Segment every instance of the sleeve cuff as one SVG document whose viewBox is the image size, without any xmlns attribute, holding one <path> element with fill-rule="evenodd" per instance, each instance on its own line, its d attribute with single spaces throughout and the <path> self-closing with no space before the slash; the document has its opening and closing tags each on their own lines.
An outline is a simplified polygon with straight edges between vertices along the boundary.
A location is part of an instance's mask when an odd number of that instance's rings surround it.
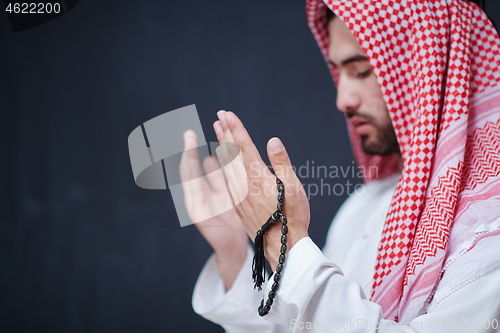
<svg viewBox="0 0 500 333">
<path fill-rule="evenodd" d="M 290 326 L 290 320 L 298 317 L 300 309 L 295 305 L 299 293 L 295 292 L 299 283 L 310 269 L 319 265 L 318 262 L 324 263 L 328 261 L 328 266 L 333 267 L 338 274 L 343 275 L 340 268 L 328 260 L 314 242 L 309 237 L 305 237 L 300 240 L 292 247 L 287 255 L 276 296 L 275 300 L 269 313 L 265 318 L 270 321 L 283 326 Z M 266 300 L 269 293 L 274 282 L 274 274 L 268 282 L 265 289 Z M 305 293 L 300 293 L 305 297 L 310 297 Z M 304 300 L 298 303 L 308 303 L 308 301 Z"/>
<path fill-rule="evenodd" d="M 215 253 L 211 256 L 205 265 L 196 283 L 193 294 L 192 303 L 194 311 L 205 318 L 211 321 L 221 325 L 241 323 L 241 321 L 257 315 L 257 308 L 262 297 L 263 291 L 253 290 L 252 271 L 253 250 L 249 246 L 247 250 L 245 261 L 230 290 L 225 291 L 224 284 L 219 272 L 215 256 Z"/>
</svg>

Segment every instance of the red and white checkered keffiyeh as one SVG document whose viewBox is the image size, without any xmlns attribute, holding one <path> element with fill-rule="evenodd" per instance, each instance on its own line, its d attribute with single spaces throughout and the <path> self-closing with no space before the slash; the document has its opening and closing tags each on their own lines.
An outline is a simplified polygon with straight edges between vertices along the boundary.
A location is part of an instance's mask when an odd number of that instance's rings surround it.
<svg viewBox="0 0 500 333">
<path fill-rule="evenodd" d="M 325 11 L 327 6 L 343 20 L 358 40 L 368 58 L 380 85 L 398 140 L 404 163 L 402 176 L 397 186 L 385 223 L 376 264 L 371 300 L 382 306 L 384 318 L 401 322 L 409 321 L 421 314 L 434 295 L 436 286 L 468 283 L 486 270 L 487 264 L 497 260 L 500 237 L 500 74 L 500 38 L 486 15 L 476 4 L 463 0 L 307 0 L 308 24 L 325 58 L 328 59 L 328 37 Z M 358 164 L 368 170 L 370 166 L 378 166 L 380 178 L 392 174 L 397 169 L 396 156 L 370 156 L 363 153 L 359 139 L 350 128 L 351 141 Z M 336 69 L 329 66 L 335 81 L 337 77 Z M 466 264 L 456 264 L 464 257 L 468 258 Z"/>
</svg>

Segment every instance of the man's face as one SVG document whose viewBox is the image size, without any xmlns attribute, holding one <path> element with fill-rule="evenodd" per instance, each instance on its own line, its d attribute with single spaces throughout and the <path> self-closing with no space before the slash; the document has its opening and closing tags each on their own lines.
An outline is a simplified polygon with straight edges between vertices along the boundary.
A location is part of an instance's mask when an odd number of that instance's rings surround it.
<svg viewBox="0 0 500 333">
<path fill-rule="evenodd" d="M 330 38 L 329 53 L 329 61 L 338 69 L 339 77 L 337 85 L 337 106 L 339 110 L 346 113 L 348 119 L 354 127 L 356 133 L 360 136 L 364 152 L 368 154 L 384 155 L 399 152 L 399 147 L 384 99 L 379 85 L 366 56 L 357 40 L 341 19 L 335 17 L 329 23 L 328 29 Z"/>
</svg>

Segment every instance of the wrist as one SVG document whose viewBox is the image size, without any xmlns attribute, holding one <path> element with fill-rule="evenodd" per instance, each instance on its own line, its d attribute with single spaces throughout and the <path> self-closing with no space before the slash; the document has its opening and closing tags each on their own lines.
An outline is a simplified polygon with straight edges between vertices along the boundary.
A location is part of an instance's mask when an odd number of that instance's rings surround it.
<svg viewBox="0 0 500 333">
<path fill-rule="evenodd" d="M 231 246 L 226 247 L 217 249 L 214 250 L 217 259 L 223 263 L 232 263 L 246 260 L 245 259 L 248 245 L 247 241 L 240 243 L 236 243 Z"/>
<path fill-rule="evenodd" d="M 245 246 L 236 246 L 231 249 L 215 251 L 216 259 L 219 271 L 224 283 L 226 291 L 230 289 L 237 277 L 239 272 L 245 261 L 247 253 L 247 242 L 244 242 Z"/>
<path fill-rule="evenodd" d="M 264 238 L 264 245 L 265 255 L 270 265 L 273 273 L 276 269 L 281 252 L 281 245 L 282 247 L 281 239 L 282 235 L 281 226 L 273 228 L 267 232 Z M 309 237 L 308 232 L 297 232 L 293 233 L 287 233 L 287 254 L 294 245 L 303 238 Z"/>
</svg>

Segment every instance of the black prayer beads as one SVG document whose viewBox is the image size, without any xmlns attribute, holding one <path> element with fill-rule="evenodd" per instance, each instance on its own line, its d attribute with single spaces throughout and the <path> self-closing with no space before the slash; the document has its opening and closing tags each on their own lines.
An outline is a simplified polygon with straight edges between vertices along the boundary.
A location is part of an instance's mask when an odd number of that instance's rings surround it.
<svg viewBox="0 0 500 333">
<path fill-rule="evenodd" d="M 274 276 L 274 282 L 268 295 L 267 301 L 264 301 L 265 297 L 263 298 L 259 307 L 258 308 L 258 312 L 260 316 L 264 316 L 268 314 L 275 298 L 282 272 L 286 256 L 287 246 L 287 232 L 288 234 L 287 219 L 282 213 L 284 206 L 283 202 L 285 197 L 284 194 L 284 185 L 278 177 L 276 180 L 278 193 L 278 202 L 276 211 L 268 220 L 257 233 L 255 244 L 256 254 L 255 252 L 254 259 L 253 273 L 254 281 L 257 287 L 256 275 L 257 276 L 255 268 L 256 258 L 263 257 L 263 235 L 269 228 L 273 224 L 279 219 L 282 225 L 282 232 L 280 254 L 278 261 L 279 263 L 276 268 Z M 258 251 L 262 251 L 261 253 L 257 253 L 258 242 L 260 242 Z M 260 291 L 260 283 L 258 286 Z"/>
</svg>

